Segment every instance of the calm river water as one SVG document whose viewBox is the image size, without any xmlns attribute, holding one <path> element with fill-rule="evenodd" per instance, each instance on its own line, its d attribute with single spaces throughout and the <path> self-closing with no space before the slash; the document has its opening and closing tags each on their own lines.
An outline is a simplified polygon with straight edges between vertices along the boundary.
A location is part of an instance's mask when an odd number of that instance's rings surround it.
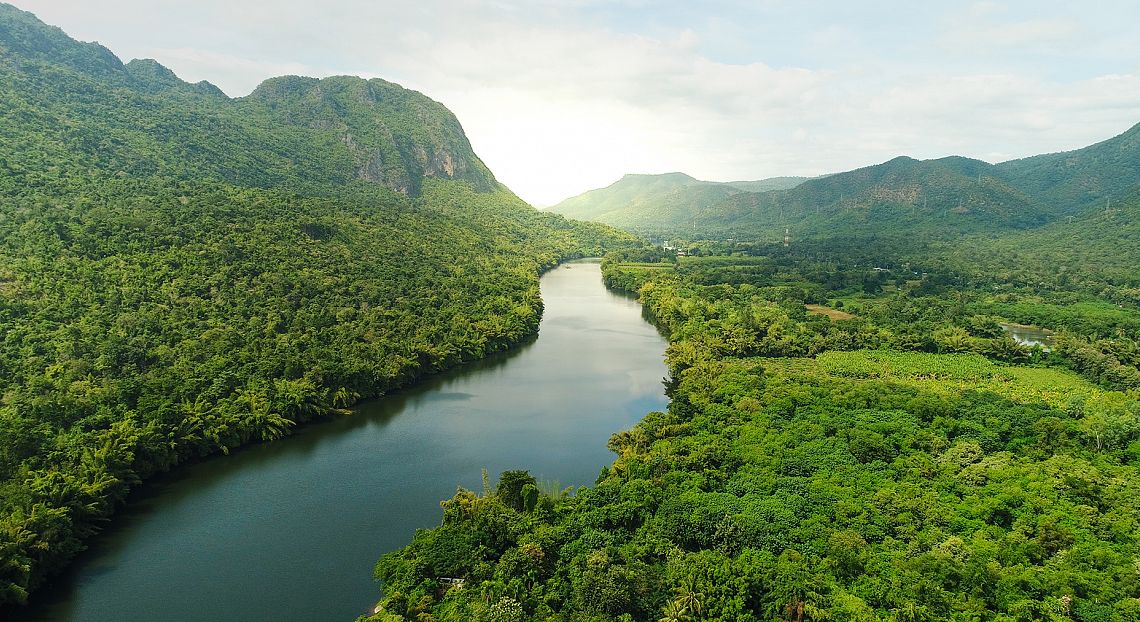
<svg viewBox="0 0 1140 622">
<path fill-rule="evenodd" d="M 557 480 L 564 485 L 589 485 L 614 456 L 605 447 L 610 434 L 634 425 L 647 411 L 663 409 L 664 341 L 642 318 L 637 303 L 604 290 L 597 262 L 572 262 L 549 272 L 540 280 L 545 309 L 538 340 L 511 352 L 428 380 L 410 389 L 363 406 L 352 416 L 305 427 L 292 437 L 193 465 L 140 488 L 130 504 L 67 573 L 36 594 L 28 611 L 15 612 L 17 619 L 102 621 L 349 620 L 370 608 L 380 594 L 370 575 L 377 556 L 407 543 L 416 529 L 440 523 L 439 501 L 454 494 L 457 484 L 481 490 L 481 470 L 527 469 L 540 479 Z"/>
</svg>

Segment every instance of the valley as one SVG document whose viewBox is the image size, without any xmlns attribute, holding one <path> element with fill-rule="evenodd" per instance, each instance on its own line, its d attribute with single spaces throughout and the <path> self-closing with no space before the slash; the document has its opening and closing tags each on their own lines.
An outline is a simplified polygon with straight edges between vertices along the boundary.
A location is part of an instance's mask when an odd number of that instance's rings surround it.
<svg viewBox="0 0 1140 622">
<path fill-rule="evenodd" d="M 830 162 L 851 139 L 796 130 L 784 145 L 802 174 L 783 174 L 745 119 L 778 136 L 779 123 L 751 116 L 753 107 L 807 113 L 827 75 L 808 68 L 719 62 L 688 34 L 666 44 L 645 32 L 598 66 L 700 54 L 669 69 L 590 82 L 621 88 L 578 109 L 559 107 L 586 74 L 556 75 L 564 48 L 528 58 L 508 36 L 455 50 L 412 30 L 357 49 L 389 49 L 411 84 L 447 83 L 446 98 L 478 123 L 471 136 L 441 101 L 382 78 L 345 76 L 332 60 L 312 74 L 271 76 L 234 98 L 207 80 L 189 82 L 155 59 L 122 60 L 106 46 L 82 42 L 13 5 L 0 4 L 0 617 L 6 620 L 351 620 L 363 622 L 845 622 L 1136 622 L 1140 608 L 1140 124 L 1079 148 L 1027 157 L 883 156 L 825 174 L 801 166 L 807 157 Z M 688 161 L 738 180 L 737 157 L 757 157 L 756 181 L 703 181 L 685 173 L 626 174 L 614 183 L 537 210 L 499 180 L 471 143 L 544 179 L 584 179 L 605 162 Z M 1126 69 L 1100 81 L 1104 94 L 1064 100 L 1105 115 L 1130 79 Z M 677 145 L 723 122 L 733 138 L 701 159 Z M 645 118 L 680 105 L 686 124 L 637 121 L 623 89 L 646 88 Z M 506 49 L 533 66 L 503 84 L 485 55 Z M 1016 129 L 1046 127 L 1034 108 L 975 153 L 1002 153 Z M 560 104 L 519 114 L 510 97 L 537 103 L 533 85 L 547 85 Z M 710 109 L 686 72 L 719 67 Z M 899 136 L 922 112 L 891 119 L 868 144 Z M 155 48 L 180 62 L 217 58 L 201 50 Z M 245 59 L 220 72 L 301 66 Z M 777 80 L 772 96 L 745 95 L 751 82 Z M 549 14 L 628 9 L 556 5 Z M 303 50 L 323 35 L 314 28 L 289 43 Z M 210 42 L 225 41 L 228 30 L 210 26 Z"/>
</svg>

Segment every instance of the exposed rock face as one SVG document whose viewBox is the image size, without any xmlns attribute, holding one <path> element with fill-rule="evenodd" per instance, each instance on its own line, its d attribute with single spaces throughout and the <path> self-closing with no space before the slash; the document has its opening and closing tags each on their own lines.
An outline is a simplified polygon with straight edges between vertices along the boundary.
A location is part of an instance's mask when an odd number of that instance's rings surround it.
<svg viewBox="0 0 1140 622">
<path fill-rule="evenodd" d="M 445 107 L 421 94 L 378 79 L 367 80 L 342 76 L 320 79 L 288 76 L 267 80 L 246 99 L 250 104 L 265 107 L 282 122 L 309 128 L 336 130 L 341 137 L 340 142 L 351 154 L 357 178 L 384 185 L 398 192 L 413 195 L 419 193 L 423 177 L 438 177 L 466 181 L 480 190 L 491 190 L 496 184 L 494 177 L 474 153 L 457 119 Z"/>
</svg>

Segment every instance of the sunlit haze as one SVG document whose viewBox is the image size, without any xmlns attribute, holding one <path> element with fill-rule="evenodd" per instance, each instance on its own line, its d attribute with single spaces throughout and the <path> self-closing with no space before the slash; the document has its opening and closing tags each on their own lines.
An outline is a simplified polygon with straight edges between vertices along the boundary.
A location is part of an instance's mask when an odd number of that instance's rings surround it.
<svg viewBox="0 0 1140 622">
<path fill-rule="evenodd" d="M 872 3 L 767 1 L 661 2 L 630 0 L 463 1 L 277 0 L 270 2 L 219 0 L 15 0 L 15 4 L 81 40 L 97 40 L 124 59 L 154 58 L 188 81 L 209 80 L 232 96 L 246 95 L 263 79 L 280 74 L 377 76 L 420 91 L 448 106 L 462 122 L 476 150 L 500 180 L 535 205 L 548 205 L 592 188 L 608 185 L 626 173 L 685 172 L 702 179 L 731 180 L 826 173 L 876 163 L 901 154 L 924 158 L 956 154 L 994 161 L 1079 147 L 1118 134 L 1140 120 L 1140 40 L 1134 34 L 1140 10 L 1135 2 L 946 2 L 930 8 L 924 3 L 885 1 Z"/>
</svg>

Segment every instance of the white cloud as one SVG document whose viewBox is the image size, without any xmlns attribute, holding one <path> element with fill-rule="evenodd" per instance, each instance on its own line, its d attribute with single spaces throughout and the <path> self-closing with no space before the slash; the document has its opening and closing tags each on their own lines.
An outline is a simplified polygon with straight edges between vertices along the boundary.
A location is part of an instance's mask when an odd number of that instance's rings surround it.
<svg viewBox="0 0 1140 622">
<path fill-rule="evenodd" d="M 992 3 L 980 3 L 963 16 L 952 19 L 943 35 L 941 43 L 950 51 L 975 55 L 1002 51 L 1019 50 L 1023 51 L 1052 50 L 1079 40 L 1084 33 L 1079 22 L 1063 17 L 1054 17 L 1019 19 L 1001 19 L 1006 13 Z"/>
</svg>

